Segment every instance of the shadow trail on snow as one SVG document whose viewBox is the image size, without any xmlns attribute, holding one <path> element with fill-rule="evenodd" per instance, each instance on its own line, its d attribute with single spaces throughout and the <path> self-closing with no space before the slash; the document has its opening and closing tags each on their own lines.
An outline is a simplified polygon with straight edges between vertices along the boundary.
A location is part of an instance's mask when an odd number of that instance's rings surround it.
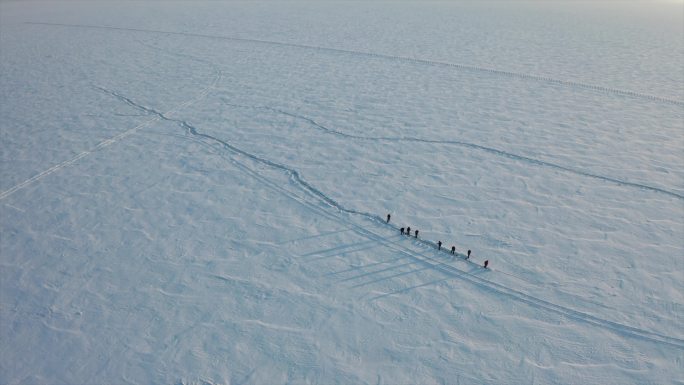
<svg viewBox="0 0 684 385">
<path fill-rule="evenodd" d="M 331 235 L 347 232 L 352 230 L 350 229 L 343 229 L 341 230 L 336 230 L 325 232 L 323 232 L 318 234 L 301 237 L 299 238 L 291 239 L 275 243 L 280 245 L 297 242 L 314 239 L 324 237 Z"/>
<path fill-rule="evenodd" d="M 366 240 L 368 241 L 359 242 L 332 248 L 327 250 L 317 251 L 305 254 L 299 257 L 309 262 L 311 262 L 329 258 L 336 257 L 376 248 L 380 245 L 371 240 Z"/>
<path fill-rule="evenodd" d="M 319 215 L 339 223 L 355 232 L 419 263 L 427 269 L 431 269 L 452 278 L 456 278 L 492 293 L 509 298 L 537 309 L 556 314 L 580 322 L 612 331 L 616 333 L 684 350 L 684 340 L 679 338 L 653 332 L 612 321 L 564 306 L 553 303 L 481 277 L 479 273 L 471 273 L 441 261 L 435 257 L 425 254 L 429 250 L 434 256 L 437 245 L 433 242 L 417 238 L 410 243 L 423 250 L 417 251 L 397 242 L 388 241 L 387 236 L 378 234 L 362 226 L 350 219 L 345 219 L 344 216 L 359 216 L 373 223 L 378 227 L 389 229 L 395 234 L 398 230 L 394 225 L 386 223 L 385 219 L 377 215 L 348 208 L 334 200 L 305 180 L 297 170 L 289 166 L 266 159 L 239 148 L 224 140 L 211 135 L 199 132 L 196 127 L 183 120 L 171 118 L 151 108 L 139 106 L 141 110 L 148 111 L 164 120 L 174 122 L 186 130 L 190 137 L 184 138 L 202 143 L 203 139 L 210 142 L 204 144 L 213 148 L 209 143 L 213 143 L 235 155 L 239 155 L 251 161 L 285 173 L 293 183 L 299 187 L 302 192 L 314 199 L 315 203 L 297 195 L 260 174 L 233 157 L 229 157 L 233 164 L 274 190 L 279 192 Z M 121 100 L 134 106 L 138 104 L 127 98 L 122 97 Z M 335 210 L 337 215 L 325 209 L 321 204 Z M 468 260 L 461 261 L 476 266 L 480 265 Z M 111 96 L 117 94 L 110 91 Z M 497 271 L 486 270 L 493 273 Z M 399 273 L 410 274 L 411 272 Z"/>
</svg>

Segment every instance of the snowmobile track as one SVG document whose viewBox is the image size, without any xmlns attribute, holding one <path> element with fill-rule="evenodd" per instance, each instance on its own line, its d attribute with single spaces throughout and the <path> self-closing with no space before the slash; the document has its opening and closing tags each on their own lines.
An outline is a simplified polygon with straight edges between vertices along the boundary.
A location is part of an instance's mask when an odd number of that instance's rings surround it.
<svg viewBox="0 0 684 385">
<path fill-rule="evenodd" d="M 467 282 L 496 294 L 503 295 L 541 310 L 557 314 L 567 318 L 613 331 L 620 334 L 666 345 L 684 350 L 684 340 L 677 338 L 652 332 L 611 321 L 544 300 L 475 275 L 420 252 L 401 245 L 389 242 L 387 238 L 359 225 L 350 219 L 343 218 L 343 215 L 358 216 L 377 225 L 395 232 L 399 229 L 388 223 L 378 215 L 351 209 L 345 207 L 305 180 L 297 170 L 286 165 L 269 160 L 234 146 L 227 141 L 199 131 L 186 121 L 169 117 L 169 113 L 162 113 L 134 102 L 129 98 L 110 91 L 111 95 L 122 101 L 147 113 L 156 115 L 156 120 L 160 119 L 176 123 L 196 139 L 186 137 L 186 139 L 203 142 L 207 140 L 219 145 L 233 154 L 242 156 L 257 163 L 286 173 L 291 181 L 303 192 L 319 203 L 318 205 L 285 189 L 252 169 L 232 156 L 230 162 L 276 191 L 280 192 L 307 208 L 320 215 L 342 224 L 356 233 L 370 240 L 375 241 L 432 269 L 453 278 L 459 278 Z M 222 75 L 219 70 L 213 83 L 209 86 L 197 97 L 182 104 L 184 107 L 204 97 L 217 84 Z M 419 238 L 412 239 L 413 243 L 426 249 L 433 250 L 437 248 L 437 243 Z M 320 205 L 320 203 L 338 212 L 337 215 L 330 212 Z M 215 148 L 212 144 L 207 143 L 208 147 Z M 134 128 L 121 134 L 126 134 Z"/>
<path fill-rule="evenodd" d="M 315 199 L 316 204 L 286 189 L 255 171 L 233 156 L 229 157 L 232 163 L 270 188 L 285 195 L 315 213 L 341 224 L 367 239 L 375 241 L 391 249 L 451 278 L 457 278 L 495 294 L 505 296 L 534 308 L 559 315 L 568 319 L 609 330 L 619 334 L 684 350 L 684 340 L 615 322 L 544 300 L 484 278 L 443 262 L 421 251 L 417 251 L 402 245 L 389 242 L 386 236 L 381 235 L 356 223 L 351 219 L 343 216 L 359 216 L 379 227 L 389 229 L 393 232 L 398 231 L 394 226 L 387 223 L 380 216 L 347 208 L 332 199 L 303 179 L 298 171 L 288 166 L 265 159 L 234 146 L 228 142 L 208 134 L 200 133 L 195 127 L 184 121 L 165 118 L 176 122 L 196 138 L 210 141 L 228 150 L 234 155 L 244 156 L 249 160 L 284 172 L 289 175 L 290 179 L 302 192 Z M 427 251 L 436 248 L 436 243 L 418 238 L 412 240 Z M 321 204 L 335 210 L 337 214 L 325 209 Z M 215 149 L 211 144 L 206 145 Z"/>
</svg>

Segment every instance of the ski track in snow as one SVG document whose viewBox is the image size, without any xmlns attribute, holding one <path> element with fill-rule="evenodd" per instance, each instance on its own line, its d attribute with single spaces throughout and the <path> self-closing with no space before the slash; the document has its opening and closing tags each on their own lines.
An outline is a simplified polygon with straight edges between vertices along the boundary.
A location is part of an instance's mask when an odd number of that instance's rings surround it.
<svg viewBox="0 0 684 385">
<path fill-rule="evenodd" d="M 150 125 L 159 120 L 161 115 L 150 109 L 143 108 L 122 96 L 107 90 L 101 87 L 94 87 L 116 97 L 130 105 L 143 110 L 144 112 L 155 116 L 134 127 L 101 142 L 92 148 L 82 152 L 74 157 L 63 162 L 55 165 L 12 187 L 0 193 L 0 201 L 11 195 L 15 192 L 49 175 L 73 164 L 79 160 L 97 151 L 109 146 L 134 133 L 141 129 Z M 205 97 L 218 83 L 222 75 L 220 71 L 218 71 L 212 83 L 201 91 L 198 96 L 181 103 L 164 113 L 170 115 L 178 111 L 195 103 Z"/>
<path fill-rule="evenodd" d="M 436 140 L 414 137 L 378 137 L 355 135 L 332 129 L 323 125 L 308 117 L 268 106 L 255 106 L 226 103 L 229 106 L 239 108 L 263 109 L 305 121 L 314 127 L 329 134 L 351 139 L 375 141 L 402 142 L 417 142 L 433 144 L 452 145 L 458 146 L 485 152 L 499 156 L 543 167 L 552 168 L 557 170 L 616 184 L 622 186 L 643 189 L 671 196 L 680 199 L 684 199 L 684 195 L 679 193 L 652 186 L 609 177 L 557 164 L 512 153 L 498 149 L 473 143 L 453 140 Z"/>
<path fill-rule="evenodd" d="M 283 188 L 242 164 L 243 169 L 266 184 L 286 195 L 320 215 L 349 227 L 358 234 L 368 239 L 379 243 L 408 257 L 430 269 L 441 272 L 451 278 L 459 278 L 469 283 L 500 295 L 506 296 L 535 308 L 557 314 L 578 321 L 613 331 L 625 335 L 645 340 L 665 344 L 680 349 L 684 349 L 684 340 L 644 330 L 604 319 L 531 296 L 522 292 L 480 277 L 443 262 L 422 252 L 417 252 L 404 246 L 398 246 L 394 243 L 388 241 L 385 236 L 380 235 L 340 216 L 335 215 L 312 203 L 306 201 Z M 185 123 L 186 128 L 191 127 L 190 131 L 193 135 L 208 139 L 219 143 L 224 147 L 239 155 L 243 155 L 259 163 L 274 167 L 289 174 L 293 180 L 310 195 L 342 213 L 360 215 L 376 224 L 391 228 L 394 232 L 398 229 L 388 224 L 379 216 L 346 208 L 327 196 L 323 193 L 301 178 L 299 172 L 284 165 L 275 163 L 239 149 L 225 141 L 206 134 L 200 133 L 193 127 Z M 432 242 L 421 239 L 410 238 L 425 248 L 435 249 L 436 245 Z M 479 266 L 472 261 L 466 262 Z"/>
<path fill-rule="evenodd" d="M 186 130 L 192 137 L 183 137 L 190 140 L 203 139 L 218 145 L 236 155 L 242 156 L 257 163 L 285 173 L 293 183 L 309 196 L 315 199 L 317 204 L 297 195 L 250 168 L 243 162 L 231 157 L 232 163 L 270 188 L 281 193 L 317 214 L 341 224 L 367 239 L 376 242 L 409 258 L 429 269 L 440 272 L 450 278 L 457 278 L 495 294 L 505 296 L 534 308 L 559 315 L 568 319 L 609 330 L 619 334 L 684 350 L 684 340 L 674 337 L 653 332 L 612 321 L 544 300 L 484 278 L 441 261 L 433 256 L 425 255 L 428 250 L 433 252 L 437 245 L 433 242 L 417 238 L 410 239 L 423 249 L 416 251 L 400 244 L 391 242 L 384 236 L 362 226 L 344 216 L 359 216 L 396 233 L 398 229 L 379 216 L 345 207 L 305 180 L 297 170 L 286 165 L 269 160 L 239 148 L 220 138 L 199 132 L 196 127 L 183 120 L 171 118 L 150 108 L 139 105 L 128 98 L 118 95 L 119 99 L 140 109 L 155 114 L 158 118 L 175 123 Z M 335 210 L 339 214 L 334 214 L 320 205 L 324 205 Z M 463 260 L 463 262 L 479 266 L 473 262 Z M 216 148 L 209 143 L 205 144 L 210 147 Z M 108 91 L 112 96 L 118 94 Z"/>
<path fill-rule="evenodd" d="M 594 91 L 602 93 L 635 98 L 684 107 L 684 101 L 645 93 L 608 87 L 599 85 L 559 79 L 526 73 L 502 70 L 484 67 L 402 56 L 311 45 L 275 41 L 195 33 L 157 30 L 106 26 L 41 22 L 25 22 L 25 24 L 51 26 L 112 30 L 184 36 L 253 43 L 274 46 L 289 47 L 342 54 L 408 62 L 416 64 L 453 68 L 458 70 L 490 74 L 498 76 L 536 81 L 559 86 Z"/>
</svg>

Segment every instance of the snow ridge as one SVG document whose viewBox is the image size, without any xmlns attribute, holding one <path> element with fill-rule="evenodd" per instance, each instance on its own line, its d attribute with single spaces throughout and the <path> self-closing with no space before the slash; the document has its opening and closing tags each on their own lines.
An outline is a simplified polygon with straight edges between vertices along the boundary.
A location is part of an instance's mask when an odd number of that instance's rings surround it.
<svg viewBox="0 0 684 385">
<path fill-rule="evenodd" d="M 254 43 L 266 45 L 288 47 L 337 53 L 407 62 L 425 65 L 454 68 L 460 70 L 484 73 L 500 76 L 536 81 L 566 87 L 583 89 L 626 97 L 630 97 L 679 106 L 684 106 L 684 101 L 640 92 L 609 87 L 599 85 L 566 80 L 526 73 L 502 70 L 484 67 L 424 59 L 377 53 L 328 47 L 257 39 L 241 38 L 227 36 L 182 32 L 120 27 L 79 24 L 74 24 L 39 22 L 26 22 L 24 24 L 81 28 L 101 29 L 185 36 Z"/>
<path fill-rule="evenodd" d="M 240 155 L 252 161 L 286 173 L 295 184 L 305 193 L 326 206 L 337 211 L 337 215 L 283 188 L 231 156 L 231 161 L 240 168 L 271 188 L 287 196 L 320 215 L 342 224 L 361 236 L 381 244 L 406 256 L 421 264 L 427 269 L 437 270 L 451 278 L 458 278 L 473 285 L 528 305 L 537 309 L 556 314 L 566 318 L 605 329 L 627 336 L 684 350 L 684 339 L 661 334 L 630 326 L 598 317 L 535 297 L 518 290 L 502 285 L 451 265 L 426 254 L 427 250 L 434 252 L 436 243 L 418 238 L 410 238 L 417 246 L 421 246 L 423 250 L 417 251 L 390 241 L 384 236 L 374 232 L 343 216 L 348 215 L 360 216 L 377 225 L 396 232 L 398 229 L 377 215 L 347 208 L 330 197 L 305 180 L 297 170 L 286 165 L 269 160 L 239 148 L 220 138 L 199 132 L 196 127 L 183 120 L 171 118 L 150 108 L 139 105 L 128 98 L 121 97 L 120 99 L 140 109 L 155 114 L 161 119 L 176 123 L 196 138 L 205 139 L 217 144 L 235 154 Z M 111 91 L 112 96 L 117 94 Z"/>
<path fill-rule="evenodd" d="M 453 145 L 477 150 L 543 167 L 552 168 L 557 170 L 612 183 L 623 186 L 643 189 L 667 195 L 680 199 L 684 199 L 684 195 L 679 193 L 648 185 L 609 177 L 565 166 L 550 162 L 524 156 L 494 148 L 473 143 L 454 140 L 437 140 L 406 136 L 398 137 L 376 136 L 367 136 L 351 134 L 329 128 L 317 122 L 312 118 L 280 109 L 268 106 L 254 106 L 225 103 L 229 106 L 239 108 L 263 109 L 305 121 L 314 127 L 327 133 L 350 139 L 378 141 L 407 142 L 417 142 L 434 144 Z"/>
</svg>

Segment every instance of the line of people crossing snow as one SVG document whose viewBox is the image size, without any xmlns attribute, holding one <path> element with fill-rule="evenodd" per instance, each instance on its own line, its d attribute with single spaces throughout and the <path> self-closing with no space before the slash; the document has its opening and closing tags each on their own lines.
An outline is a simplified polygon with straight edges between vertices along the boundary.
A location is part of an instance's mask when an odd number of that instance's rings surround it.
<svg viewBox="0 0 684 385">
<path fill-rule="evenodd" d="M 411 235 L 411 227 L 402 227 L 398 230 L 400 230 L 401 235 L 406 235 L 410 237 Z M 443 244 L 441 240 L 437 242 L 437 247 L 440 252 Z M 464 259 L 469 260 L 471 255 L 471 250 L 469 249 Z M 451 254 L 454 255 L 456 254 L 456 250 L 455 246 L 451 246 Z M 483 264 L 483 268 L 488 268 L 489 260 L 485 260 Z M 416 229 L 414 233 L 414 237 L 418 239 L 419 230 Z M 387 214 L 386 224 L 389 223 L 391 219 L 391 215 Z"/>
</svg>

